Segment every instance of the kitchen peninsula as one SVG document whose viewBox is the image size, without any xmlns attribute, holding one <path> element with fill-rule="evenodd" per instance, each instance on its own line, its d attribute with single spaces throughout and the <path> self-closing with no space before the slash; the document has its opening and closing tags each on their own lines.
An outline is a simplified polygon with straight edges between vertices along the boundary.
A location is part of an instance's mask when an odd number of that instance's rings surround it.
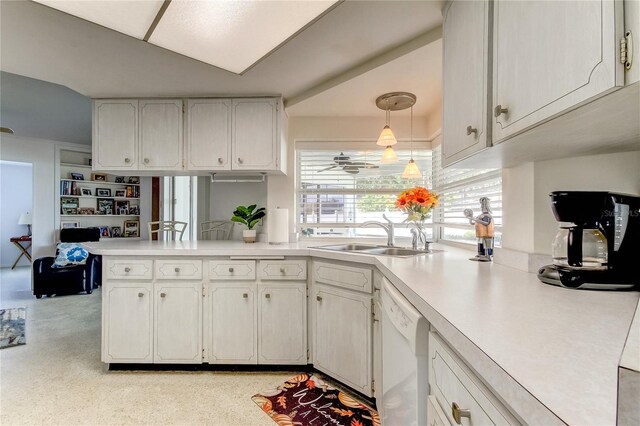
<svg viewBox="0 0 640 426">
<path fill-rule="evenodd" d="M 157 359 L 157 351 L 167 350 L 162 338 L 180 334 L 193 345 L 182 349 L 193 355 L 191 359 L 179 356 L 173 362 L 275 364 L 314 364 L 314 327 L 318 265 L 330 263 L 347 271 L 373 271 L 374 291 L 376 275 L 388 280 L 427 320 L 432 327 L 464 362 L 472 374 L 518 422 L 530 424 L 612 424 L 616 422 L 618 365 L 639 298 L 638 292 L 609 292 L 577 291 L 540 284 L 535 275 L 496 264 L 469 262 L 469 251 L 442 245 L 443 252 L 408 258 L 341 253 L 315 248 L 318 243 L 274 245 L 219 241 L 147 242 L 85 243 L 91 253 L 103 256 L 103 321 L 102 362 L 171 362 Z M 225 309 L 212 292 L 224 288 L 242 301 L 260 294 L 257 313 L 246 311 L 250 318 L 247 346 L 237 352 L 250 354 L 244 361 L 239 356 L 229 361 L 210 352 L 218 336 L 212 337 L 216 320 L 223 321 L 225 317 L 213 308 Z M 260 343 L 259 320 L 273 319 L 263 300 L 277 301 L 277 290 L 287 296 L 294 315 L 303 315 L 309 326 L 302 331 L 290 325 L 289 353 L 277 353 L 277 348 L 256 349 Z M 160 300 L 168 302 L 172 295 L 169 288 L 177 289 L 181 303 L 193 303 L 196 309 L 182 309 L 178 325 L 164 319 L 157 309 Z M 116 359 L 118 349 L 130 344 L 129 339 L 146 342 L 141 359 Z M 134 334 L 119 342 L 108 336 L 108 327 L 123 328 Z M 243 332 L 243 324 L 226 325 L 234 333 Z M 118 298 L 109 296 L 118 288 L 125 288 Z M 188 322 L 199 325 L 193 330 L 183 329 Z M 362 388 L 357 390 L 374 395 L 373 389 Z M 123 318 L 113 318 L 114 311 Z M 352 381 L 342 380 L 353 387 Z"/>
</svg>

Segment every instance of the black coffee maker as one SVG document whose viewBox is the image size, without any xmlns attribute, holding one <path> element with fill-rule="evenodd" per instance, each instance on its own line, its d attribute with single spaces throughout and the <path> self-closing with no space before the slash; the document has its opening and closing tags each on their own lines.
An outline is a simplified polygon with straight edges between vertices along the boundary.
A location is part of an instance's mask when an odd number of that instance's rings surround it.
<svg viewBox="0 0 640 426">
<path fill-rule="evenodd" d="M 551 192 L 552 209 L 556 219 L 561 225 L 554 241 L 552 250 L 553 264 L 541 268 L 538 272 L 538 278 L 545 283 L 571 288 L 590 289 L 629 289 L 640 286 L 640 197 L 608 192 L 566 191 Z"/>
</svg>

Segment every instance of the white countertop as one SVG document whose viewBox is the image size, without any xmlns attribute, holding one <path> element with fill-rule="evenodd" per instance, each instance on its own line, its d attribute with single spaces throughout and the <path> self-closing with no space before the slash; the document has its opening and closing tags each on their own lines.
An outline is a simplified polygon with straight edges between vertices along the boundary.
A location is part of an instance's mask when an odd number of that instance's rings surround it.
<svg viewBox="0 0 640 426">
<path fill-rule="evenodd" d="M 365 263 L 375 265 L 425 317 L 483 379 L 524 422 L 532 424 L 616 424 L 617 369 L 640 294 L 636 292 L 612 292 L 569 290 L 540 283 L 535 275 L 497 264 L 468 261 L 473 252 L 442 245 L 445 252 L 411 258 L 363 255 L 308 248 L 324 244 L 319 242 L 277 245 L 260 243 L 252 244 L 230 241 L 186 241 L 182 242 L 110 241 L 84 244 L 94 254 L 121 256 L 310 256 Z"/>
</svg>

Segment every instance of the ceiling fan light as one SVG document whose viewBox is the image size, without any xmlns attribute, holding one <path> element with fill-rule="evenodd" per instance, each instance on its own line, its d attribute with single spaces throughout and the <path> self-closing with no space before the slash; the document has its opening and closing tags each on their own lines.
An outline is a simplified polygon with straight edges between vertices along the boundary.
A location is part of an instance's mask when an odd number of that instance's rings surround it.
<svg viewBox="0 0 640 426">
<path fill-rule="evenodd" d="M 419 179 L 423 176 L 422 175 L 418 167 L 415 163 L 413 159 L 410 159 L 402 175 L 402 178 L 409 179 Z"/>
<path fill-rule="evenodd" d="M 387 164 L 394 163 L 398 162 L 398 158 L 396 153 L 390 145 L 389 144 L 384 151 L 380 161 L 383 164 Z"/>
<path fill-rule="evenodd" d="M 385 126 L 378 139 L 377 144 L 379 146 L 388 147 L 386 146 L 391 146 L 397 144 L 397 141 L 392 131 L 389 126 L 390 125 L 385 125 Z"/>
</svg>

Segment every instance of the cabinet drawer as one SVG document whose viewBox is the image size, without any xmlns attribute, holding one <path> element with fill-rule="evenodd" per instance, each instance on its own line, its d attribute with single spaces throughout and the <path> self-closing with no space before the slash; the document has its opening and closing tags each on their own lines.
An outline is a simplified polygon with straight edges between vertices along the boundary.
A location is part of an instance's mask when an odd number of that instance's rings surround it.
<svg viewBox="0 0 640 426">
<path fill-rule="evenodd" d="M 372 270 L 364 268 L 324 262 L 314 262 L 314 276 L 315 282 L 328 284 L 349 289 L 371 293 L 372 289 Z"/>
<path fill-rule="evenodd" d="M 267 261 L 260 261 L 258 270 L 259 278 L 263 280 L 306 280 L 307 276 L 307 262 L 304 260 L 269 260 Z"/>
<path fill-rule="evenodd" d="M 431 393 L 446 416 L 450 424 L 499 425 L 514 425 L 519 424 L 516 420 L 496 398 L 448 347 L 437 334 L 431 332 L 429 339 L 429 380 Z M 454 403 L 461 410 L 468 410 L 470 417 L 470 422 L 462 416 L 462 423 L 457 423 L 453 416 Z"/>
<path fill-rule="evenodd" d="M 246 261 L 242 260 L 237 261 L 227 260 L 216 260 L 209 262 L 209 276 L 211 281 L 226 281 L 249 280 L 256 280 L 256 262 L 253 260 Z"/>
<path fill-rule="evenodd" d="M 179 280 L 202 280 L 202 260 L 182 260 L 170 259 L 168 260 L 157 260 L 155 268 L 156 270 L 156 279 L 160 280 L 164 279 Z"/>
<path fill-rule="evenodd" d="M 105 262 L 105 274 L 107 279 L 122 280 L 151 280 L 153 277 L 153 261 L 149 260 L 109 259 L 107 258 Z"/>
<path fill-rule="evenodd" d="M 439 405 L 434 396 L 428 396 L 427 414 L 428 424 L 430 426 L 452 426 L 442 409 Z"/>
</svg>

